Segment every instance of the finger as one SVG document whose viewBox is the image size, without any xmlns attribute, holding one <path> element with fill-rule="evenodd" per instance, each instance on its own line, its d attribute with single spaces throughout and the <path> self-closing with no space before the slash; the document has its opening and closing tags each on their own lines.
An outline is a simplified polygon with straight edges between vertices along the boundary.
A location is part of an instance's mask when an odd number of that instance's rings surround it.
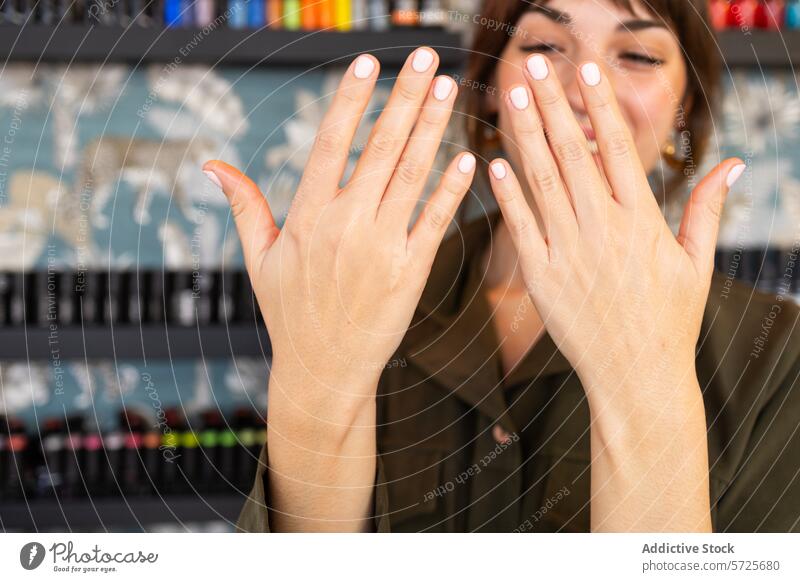
<svg viewBox="0 0 800 582">
<path fill-rule="evenodd" d="M 374 201 L 376 205 L 380 202 L 406 144 L 409 135 L 416 122 L 430 87 L 433 76 L 438 66 L 438 55 L 430 48 L 422 47 L 415 50 L 409 57 L 399 75 L 385 108 L 373 127 L 366 148 L 358 162 L 348 186 L 358 190 L 362 187 L 368 187 L 374 194 Z"/>
<path fill-rule="evenodd" d="M 386 218 L 389 222 L 407 227 L 413 211 L 421 196 L 450 117 L 457 93 L 456 83 L 448 76 L 440 76 L 434 82 L 415 127 L 392 177 L 383 199 L 379 213 L 379 219 Z"/>
<path fill-rule="evenodd" d="M 514 136 L 524 160 L 524 172 L 532 191 L 535 203 L 541 217 L 545 235 L 550 240 L 557 242 L 562 235 L 571 236 L 576 230 L 577 224 L 574 210 L 556 162 L 551 151 L 545 135 L 541 119 L 532 101 L 530 90 L 527 86 L 517 85 L 508 92 L 506 101 Z"/>
<path fill-rule="evenodd" d="M 733 158 L 725 161 L 719 165 L 694 188 L 685 209 L 677 239 L 692 259 L 698 271 L 702 273 L 710 272 L 713 267 L 713 263 L 719 228 L 720 216 L 724 202 L 731 187 L 744 173 L 746 166 L 739 158 Z"/>
<path fill-rule="evenodd" d="M 548 257 L 548 246 L 540 230 L 535 217 L 525 198 L 517 178 L 510 166 L 506 161 L 498 159 L 492 162 L 489 168 L 490 182 L 505 222 L 511 235 L 519 256 L 521 264 L 525 266 L 540 262 Z"/>
<path fill-rule="evenodd" d="M 642 194 L 647 194 L 646 199 L 655 203 L 655 198 L 650 194 L 651 190 L 636 147 L 627 124 L 622 115 L 613 89 L 607 77 L 599 65 L 593 62 L 586 62 L 579 68 L 578 83 L 587 112 L 596 135 L 595 138 L 602 161 L 605 175 L 612 189 L 613 197 L 622 204 L 631 205 L 641 200 Z"/>
<path fill-rule="evenodd" d="M 473 180 L 476 166 L 476 160 L 473 154 L 466 152 L 455 158 L 447 168 L 435 191 L 427 201 L 409 236 L 407 245 L 409 254 L 430 268 L 444 235 Z"/>
<path fill-rule="evenodd" d="M 585 132 L 578 123 L 549 61 L 542 54 L 534 54 L 526 61 L 526 74 L 547 135 L 550 146 L 572 200 L 578 222 L 580 224 L 602 215 L 603 206 L 607 201 L 607 191 L 589 148 Z"/>
<path fill-rule="evenodd" d="M 280 231 L 275 222 L 267 201 L 256 184 L 251 179 L 229 164 L 218 160 L 212 160 L 203 164 L 203 170 L 211 181 L 222 189 L 229 202 L 237 231 L 239 235 L 246 266 L 250 272 L 251 266 L 257 265 L 260 257 L 270 248 Z"/>
<path fill-rule="evenodd" d="M 320 126 L 298 189 L 297 203 L 303 200 L 310 199 L 319 204 L 325 204 L 335 197 L 349 158 L 350 148 L 361 119 L 371 98 L 378 74 L 379 63 L 373 56 L 364 54 L 356 58 L 345 73 Z"/>
</svg>

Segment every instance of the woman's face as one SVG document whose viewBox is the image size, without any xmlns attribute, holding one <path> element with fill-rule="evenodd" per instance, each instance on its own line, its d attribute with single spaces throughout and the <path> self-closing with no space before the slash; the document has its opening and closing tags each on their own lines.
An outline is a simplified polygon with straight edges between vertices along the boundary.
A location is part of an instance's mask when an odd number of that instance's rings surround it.
<svg viewBox="0 0 800 582">
<path fill-rule="evenodd" d="M 687 85 L 687 71 L 678 40 L 662 22 L 648 13 L 638 2 L 633 2 L 635 13 L 631 14 L 605 0 L 551 0 L 545 7 L 534 7 L 523 15 L 495 70 L 494 81 L 499 89 L 491 104 L 499 112 L 499 129 L 503 147 L 512 164 L 521 168 L 521 154 L 515 142 L 505 106 L 500 98 L 516 84 L 525 83 L 523 72 L 526 59 L 535 52 L 546 54 L 551 60 L 578 121 L 585 131 L 597 163 L 601 164 L 594 141 L 594 135 L 576 81 L 576 67 L 588 60 L 599 62 L 605 69 L 614 87 L 621 110 L 630 128 L 645 170 L 649 173 L 656 165 L 663 147 L 671 141 L 681 115 L 685 115 L 684 93 Z"/>
</svg>

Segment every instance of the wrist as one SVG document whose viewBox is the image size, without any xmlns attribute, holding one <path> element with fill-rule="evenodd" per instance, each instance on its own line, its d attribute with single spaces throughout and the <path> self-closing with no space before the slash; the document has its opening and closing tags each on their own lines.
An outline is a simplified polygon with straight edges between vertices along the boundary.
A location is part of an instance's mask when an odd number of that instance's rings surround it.
<svg viewBox="0 0 800 582">
<path fill-rule="evenodd" d="M 336 376 L 321 373 L 285 360 L 276 359 L 272 361 L 268 393 L 268 422 L 275 427 L 281 426 L 299 436 L 303 433 L 342 438 L 354 428 L 367 427 L 374 429 L 376 391 L 379 376 L 365 374 L 360 376 L 340 374 Z"/>
</svg>

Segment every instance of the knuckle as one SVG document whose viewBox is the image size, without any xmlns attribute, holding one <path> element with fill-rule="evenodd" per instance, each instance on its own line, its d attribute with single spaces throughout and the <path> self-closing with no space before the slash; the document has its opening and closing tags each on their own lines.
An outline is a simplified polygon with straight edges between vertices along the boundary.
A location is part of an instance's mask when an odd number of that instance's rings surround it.
<svg viewBox="0 0 800 582">
<path fill-rule="evenodd" d="M 552 192 L 556 190 L 560 182 L 560 178 L 556 173 L 553 168 L 547 168 L 537 171 L 534 176 L 536 183 L 542 192 Z"/>
<path fill-rule="evenodd" d="M 721 221 L 723 212 L 723 205 L 721 201 L 715 199 L 710 201 L 707 205 L 707 210 L 709 221 L 713 224 Z"/>
<path fill-rule="evenodd" d="M 397 169 L 397 176 L 401 183 L 408 186 L 416 185 L 424 179 L 425 175 L 425 168 L 419 164 L 412 160 L 404 160 L 399 165 Z"/>
<path fill-rule="evenodd" d="M 394 137 L 387 132 L 378 131 L 370 141 L 369 146 L 368 146 L 372 156 L 378 159 L 387 159 L 393 156 L 397 148 L 396 141 Z"/>
<path fill-rule="evenodd" d="M 605 148 L 609 155 L 618 158 L 624 158 L 630 155 L 631 147 L 629 140 L 622 131 L 616 131 L 603 140 L 605 143 Z"/>
<path fill-rule="evenodd" d="M 547 107 L 554 107 L 562 101 L 562 96 L 556 91 L 552 89 L 546 89 L 542 91 L 537 95 L 536 100 L 540 106 Z"/>
<path fill-rule="evenodd" d="M 521 217 L 518 217 L 514 223 L 514 228 L 518 236 L 522 239 L 528 236 L 531 231 L 531 221 Z"/>
<path fill-rule="evenodd" d="M 234 220 L 238 219 L 244 215 L 247 210 L 247 203 L 243 199 L 241 193 L 237 192 L 233 194 L 230 204 L 231 212 Z"/>
<path fill-rule="evenodd" d="M 530 119 L 516 128 L 517 136 L 523 139 L 530 139 L 539 138 L 545 135 L 544 127 L 538 115 L 536 118 Z"/>
<path fill-rule="evenodd" d="M 409 103 L 416 102 L 418 99 L 420 94 L 416 87 L 409 83 L 401 81 L 396 84 L 396 96 L 402 101 Z"/>
<path fill-rule="evenodd" d="M 339 96 L 345 104 L 355 105 L 360 105 L 363 99 L 362 96 L 362 92 L 359 88 L 355 87 L 350 87 L 350 88 L 340 91 Z"/>
<path fill-rule="evenodd" d="M 588 150 L 585 144 L 576 139 L 570 139 L 554 145 L 554 152 L 559 160 L 566 163 L 573 163 L 582 161 L 586 159 L 588 155 Z"/>
<path fill-rule="evenodd" d="M 320 131 L 317 136 L 315 145 L 315 149 L 323 153 L 330 154 L 338 153 L 341 147 L 343 141 L 341 136 L 338 132 L 331 130 L 326 130 L 324 131 Z"/>
<path fill-rule="evenodd" d="M 440 112 L 432 111 L 429 109 L 424 109 L 417 122 L 417 125 L 424 130 L 438 130 L 442 123 L 442 116 Z"/>
<path fill-rule="evenodd" d="M 449 224 L 450 220 L 449 214 L 440 205 L 429 204 L 426 213 L 426 221 L 429 226 L 436 230 L 444 229 Z"/>
<path fill-rule="evenodd" d="M 442 182 L 442 190 L 446 193 L 452 196 L 460 196 L 465 189 L 464 185 L 462 181 L 454 177 L 450 176 L 446 176 Z"/>
<path fill-rule="evenodd" d="M 591 108 L 595 113 L 596 115 L 606 117 L 611 116 L 616 117 L 616 112 L 609 101 L 604 97 L 600 97 L 596 97 L 594 102 L 591 106 Z"/>
</svg>

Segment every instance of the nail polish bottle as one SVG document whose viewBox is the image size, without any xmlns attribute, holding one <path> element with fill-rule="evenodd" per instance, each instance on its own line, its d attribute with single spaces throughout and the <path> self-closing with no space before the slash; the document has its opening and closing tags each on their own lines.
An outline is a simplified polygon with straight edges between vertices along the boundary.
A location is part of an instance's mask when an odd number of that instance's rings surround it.
<svg viewBox="0 0 800 582">
<path fill-rule="evenodd" d="M 792 30 L 800 28 L 800 0 L 790 0 L 786 6 L 785 11 L 784 28 Z"/>
<path fill-rule="evenodd" d="M 3 466 L 0 470 L 4 480 L 0 484 L 0 497 L 7 500 L 28 498 L 32 490 L 29 485 L 31 476 L 29 460 L 30 454 L 30 440 L 21 422 L 15 419 L 0 417 L 0 432 L 6 436 L 5 443 L 5 453 L 2 460 Z"/>
<path fill-rule="evenodd" d="M 755 25 L 755 15 L 758 5 L 757 0 L 732 0 L 731 3 L 728 16 L 728 27 L 739 29 L 752 29 Z"/>
<path fill-rule="evenodd" d="M 66 425 L 67 432 L 65 445 L 65 455 L 63 469 L 63 495 L 66 499 L 81 497 L 87 493 L 83 481 L 83 468 L 85 460 L 84 437 L 84 419 L 82 415 L 74 415 L 67 418 Z"/>
<path fill-rule="evenodd" d="M 783 26 L 785 15 L 785 4 L 783 0 L 760 0 L 755 15 L 755 24 L 757 28 L 768 30 L 780 30 Z"/>
</svg>

